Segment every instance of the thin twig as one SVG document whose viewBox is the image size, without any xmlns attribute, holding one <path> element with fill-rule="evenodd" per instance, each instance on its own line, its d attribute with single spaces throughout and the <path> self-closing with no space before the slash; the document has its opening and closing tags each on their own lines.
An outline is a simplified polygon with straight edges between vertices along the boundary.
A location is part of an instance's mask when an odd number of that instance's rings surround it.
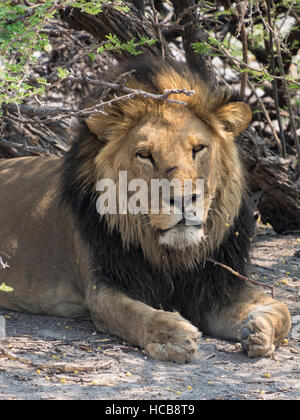
<svg viewBox="0 0 300 420">
<path fill-rule="evenodd" d="M 136 96 L 140 96 L 151 99 L 184 105 L 188 105 L 186 102 L 169 98 L 170 95 L 177 94 L 182 94 L 187 96 L 191 96 L 195 94 L 194 90 L 180 89 L 165 90 L 163 94 L 156 94 L 139 89 L 134 89 L 124 86 L 124 82 L 118 83 L 111 83 L 100 80 L 94 80 L 89 78 L 75 77 L 70 75 L 66 79 L 71 80 L 74 82 L 81 82 L 85 81 L 96 86 L 103 86 L 112 89 L 118 90 L 126 94 L 104 102 L 99 103 L 91 107 L 75 111 L 69 108 L 60 107 L 52 108 L 34 108 L 27 105 L 11 104 L 3 104 L 3 109 L 6 113 L 6 117 L 8 117 L 15 121 L 25 124 L 30 124 L 34 125 L 41 124 L 47 124 L 56 122 L 66 118 L 77 117 L 86 117 L 96 112 L 106 114 L 104 108 L 118 101 L 130 99 Z M 21 118 L 20 112 L 25 115 L 33 117 L 37 117 L 37 119 L 27 119 Z M 13 116 L 8 112 L 18 112 L 20 117 Z M 45 118 L 40 120 L 38 117 Z M 52 114 L 52 118 L 48 116 Z"/>
<path fill-rule="evenodd" d="M 210 43 L 210 47 L 217 52 L 220 51 L 239 69 L 243 66 L 248 69 L 254 72 L 266 75 L 266 70 L 262 69 L 255 68 L 247 64 L 233 56 L 232 57 L 231 53 L 220 43 L 216 46 Z M 273 79 L 280 80 L 284 80 L 289 83 L 293 82 L 292 83 L 300 87 L 300 83 L 293 79 L 288 79 L 284 77 L 273 74 L 268 73 L 268 77 L 269 76 Z M 203 33 L 210 37 L 212 36 L 207 31 L 203 29 Z"/>
<path fill-rule="evenodd" d="M 282 82 L 288 110 L 290 120 L 291 128 L 292 135 L 296 149 L 297 157 L 297 163 L 300 168 L 300 148 L 298 136 L 297 134 L 295 121 L 292 107 L 291 102 L 290 94 L 289 91 L 288 86 L 285 80 L 282 81 Z M 280 44 L 277 38 L 275 38 L 275 43 L 277 51 L 277 56 L 278 64 L 281 75 L 285 75 L 281 51 Z"/>
<path fill-rule="evenodd" d="M 216 265 L 220 266 L 230 272 L 234 275 L 244 280 L 260 286 L 265 288 L 269 288 L 271 291 L 272 298 L 275 299 L 274 291 L 274 287 L 270 285 L 267 285 L 265 284 L 254 280 L 242 275 L 230 267 L 226 265 L 216 261 L 210 258 L 205 258 L 205 260 L 213 263 Z"/>
<path fill-rule="evenodd" d="M 94 372 L 98 370 L 108 368 L 111 364 L 111 362 L 99 364 L 95 366 L 83 366 L 63 364 L 41 364 L 33 362 L 27 358 L 21 357 L 9 351 L 4 347 L 0 344 L 0 353 L 7 357 L 11 360 L 18 362 L 39 370 L 53 371 L 57 371 L 63 373 L 71 373 L 75 371 L 82 372 Z"/>
<path fill-rule="evenodd" d="M 202 4 L 198 4 L 188 7 L 182 11 L 179 15 L 176 20 L 176 24 L 179 24 L 183 19 L 186 16 L 192 12 L 197 10 L 197 9 L 202 7 L 205 2 L 202 1 Z M 208 8 L 208 5 L 207 6 Z"/>
<path fill-rule="evenodd" d="M 271 119 L 267 110 L 263 102 L 259 96 L 256 91 L 256 89 L 248 79 L 248 85 L 254 94 L 263 112 L 267 122 L 272 132 L 278 148 L 279 153 L 282 157 L 282 145 L 280 140 L 274 127 L 273 126 Z"/>
<path fill-rule="evenodd" d="M 161 29 L 158 25 L 157 29 L 160 43 L 161 44 L 161 48 L 162 60 L 165 61 L 165 54 L 164 41 Z M 157 26 L 159 21 L 157 11 L 155 7 L 154 0 L 150 0 L 151 6 L 153 12 L 154 18 L 154 20 Z"/>
<path fill-rule="evenodd" d="M 273 25 L 271 20 L 266 21 L 262 12 L 260 8 L 259 2 L 258 0 L 254 0 L 256 1 L 256 9 L 258 12 L 260 16 L 260 18 L 267 32 L 267 33 L 271 33 L 275 40 L 280 41 L 281 41 L 279 35 L 279 30 L 276 31 L 274 26 Z M 286 53 L 290 54 L 289 50 L 288 49 L 284 43 L 283 44 L 282 46 Z M 267 5 L 267 16 L 268 14 L 268 3 Z"/>
<path fill-rule="evenodd" d="M 0 143 L 2 143 L 7 146 L 11 148 L 20 149 L 29 152 L 44 153 L 48 153 L 48 150 L 44 148 L 32 146 L 29 146 L 24 144 L 12 142 L 2 138 L 0 138 Z M 0 253 L 1 255 L 1 251 Z"/>
<path fill-rule="evenodd" d="M 282 147 L 282 157 L 286 159 L 286 147 L 285 138 L 284 134 L 280 115 L 279 104 L 278 93 L 277 82 L 274 78 L 272 81 L 274 95 L 276 112 L 279 129 L 280 136 Z M 269 26 L 272 30 L 269 30 L 269 34 L 270 50 L 271 59 L 272 73 L 275 74 L 275 60 L 273 48 L 273 26 L 272 21 L 271 14 L 272 0 L 266 0 L 267 6 L 267 10 L 268 24 Z"/>
<path fill-rule="evenodd" d="M 242 73 L 241 78 L 241 82 L 240 95 L 241 99 L 244 99 L 245 95 L 246 88 L 247 86 L 248 74 L 245 67 L 243 66 L 248 64 L 248 53 L 247 34 L 244 19 L 247 8 L 247 1 L 245 1 L 242 7 L 240 0 L 236 5 L 238 14 L 239 16 L 239 24 L 237 32 L 238 37 L 240 32 L 241 34 L 242 42 L 243 64 L 241 67 Z"/>
</svg>

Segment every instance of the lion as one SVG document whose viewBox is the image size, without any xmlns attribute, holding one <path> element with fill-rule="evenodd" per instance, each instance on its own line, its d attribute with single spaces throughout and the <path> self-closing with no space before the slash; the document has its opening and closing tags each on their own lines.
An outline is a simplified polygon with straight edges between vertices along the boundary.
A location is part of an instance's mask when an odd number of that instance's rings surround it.
<svg viewBox="0 0 300 420">
<path fill-rule="evenodd" d="M 248 105 L 235 99 L 225 90 L 210 86 L 184 64 L 172 62 L 154 62 L 144 58 L 133 60 L 111 72 L 111 81 L 127 71 L 126 86 L 160 94 L 169 89 L 182 88 L 195 91 L 193 96 L 172 94 L 168 99 L 186 102 L 185 104 L 137 96 L 113 102 L 102 111 L 91 115 L 73 128 L 75 135 L 70 149 L 64 157 L 27 157 L 0 161 L 1 208 L 0 212 L 1 250 L 10 256 L 10 268 L 0 271 L 0 281 L 13 288 L 12 293 L 0 292 L 0 307 L 10 310 L 55 316 L 91 319 L 100 332 L 111 334 L 138 346 L 155 359 L 180 363 L 189 362 L 197 353 L 201 333 L 208 335 L 241 342 L 249 357 L 270 355 L 289 331 L 291 324 L 288 308 L 257 287 L 208 260 L 218 261 L 242 274 L 246 275 L 254 223 L 247 192 L 247 177 L 234 139 L 249 126 L 252 114 Z M 118 189 L 120 172 L 126 173 L 129 181 L 140 179 L 148 187 L 153 179 L 179 180 L 182 184 L 189 179 L 194 190 L 197 179 L 204 180 L 202 216 L 191 224 L 186 223 L 187 216 L 184 205 L 181 212 L 162 213 L 162 193 L 157 212 L 99 213 L 96 206 L 101 194 L 98 185 L 99 180 L 110 179 Z M 198 191 L 192 190 L 191 205 L 195 207 Z M 175 206 L 175 193 L 172 189 L 170 207 Z M 119 210 L 121 198 L 118 194 L 116 199 Z M 111 92 L 112 99 L 118 92 Z"/>
</svg>

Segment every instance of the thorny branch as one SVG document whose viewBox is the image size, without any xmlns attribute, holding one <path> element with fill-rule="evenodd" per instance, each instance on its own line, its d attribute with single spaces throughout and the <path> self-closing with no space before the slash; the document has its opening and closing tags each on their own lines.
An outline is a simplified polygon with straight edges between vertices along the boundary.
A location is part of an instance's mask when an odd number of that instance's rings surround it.
<svg viewBox="0 0 300 420">
<path fill-rule="evenodd" d="M 297 160 L 299 168 L 300 168 L 300 148 L 299 141 L 296 129 L 296 125 L 294 116 L 291 104 L 291 99 L 289 89 L 286 80 L 283 80 L 282 82 L 288 110 L 290 120 L 292 136 L 293 136 L 294 143 L 296 147 L 297 156 Z M 282 76 L 284 76 L 284 69 L 282 57 L 280 44 L 277 38 L 275 38 L 275 42 L 277 53 L 279 69 Z"/>
<path fill-rule="evenodd" d="M 160 27 L 158 26 L 159 22 L 156 8 L 155 7 L 154 0 L 150 0 L 151 6 L 153 13 L 154 17 L 154 21 L 156 25 L 160 42 L 161 44 L 161 51 L 162 59 L 165 60 L 165 50 L 164 45 L 162 32 Z"/>
<path fill-rule="evenodd" d="M 123 92 L 126 95 L 120 96 L 116 96 L 112 99 L 81 110 L 75 111 L 70 108 L 59 107 L 51 108 L 44 108 L 40 107 L 36 108 L 27 105 L 9 104 L 4 104 L 3 108 L 5 115 L 13 120 L 26 124 L 30 124 L 34 125 L 41 124 L 47 124 L 56 122 L 66 118 L 77 117 L 86 117 L 94 113 L 99 112 L 105 114 L 104 108 L 111 105 L 116 102 L 130 99 L 136 96 L 143 96 L 141 97 L 177 104 L 186 105 L 186 102 L 179 100 L 168 98 L 172 95 L 182 94 L 190 97 L 196 93 L 194 91 L 185 89 L 175 89 L 167 90 L 162 94 L 156 94 L 139 89 L 133 89 L 126 86 L 122 83 L 112 83 L 101 80 L 94 80 L 89 78 L 77 77 L 70 75 L 64 80 L 70 80 L 74 82 L 88 82 L 90 85 L 99 86 Z M 27 119 L 23 118 L 23 114 L 33 118 Z M 18 113 L 18 117 L 10 113 Z"/>
</svg>

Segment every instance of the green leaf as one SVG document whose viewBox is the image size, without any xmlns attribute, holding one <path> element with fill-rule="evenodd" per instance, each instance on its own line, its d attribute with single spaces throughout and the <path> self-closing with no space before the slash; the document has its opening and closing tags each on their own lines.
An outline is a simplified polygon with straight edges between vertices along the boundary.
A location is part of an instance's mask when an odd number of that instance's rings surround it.
<svg viewBox="0 0 300 420">
<path fill-rule="evenodd" d="M 90 53 L 88 54 L 92 61 L 94 62 L 95 60 L 95 55 L 92 53 Z"/>
<path fill-rule="evenodd" d="M 14 290 L 13 288 L 8 286 L 3 282 L 0 286 L 0 291 L 7 292 L 13 292 Z"/>
<path fill-rule="evenodd" d="M 63 79 L 67 77 L 69 75 L 69 71 L 66 69 L 64 69 L 60 67 L 56 70 L 58 71 L 58 76 Z"/>
<path fill-rule="evenodd" d="M 292 89 L 299 89 L 299 85 L 291 83 L 289 83 L 289 88 Z"/>
</svg>

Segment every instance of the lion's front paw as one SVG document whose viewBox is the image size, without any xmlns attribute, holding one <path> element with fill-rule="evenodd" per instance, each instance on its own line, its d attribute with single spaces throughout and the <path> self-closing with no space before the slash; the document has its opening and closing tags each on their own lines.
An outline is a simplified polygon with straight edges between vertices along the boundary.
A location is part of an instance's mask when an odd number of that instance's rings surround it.
<svg viewBox="0 0 300 420">
<path fill-rule="evenodd" d="M 274 330 L 271 319 L 268 319 L 268 316 L 258 315 L 257 316 L 249 318 L 244 325 L 240 328 L 240 336 L 243 346 L 247 353 L 248 357 L 264 356 L 268 356 L 272 354 L 275 350 L 274 339 Z"/>
<path fill-rule="evenodd" d="M 162 311 L 156 311 L 147 324 L 145 343 L 145 350 L 154 358 L 164 361 L 170 360 L 179 363 L 184 363 L 189 361 L 194 356 L 198 349 L 197 343 L 201 335 L 198 329 L 189 322 L 183 318 L 177 313 L 166 312 Z"/>
</svg>

